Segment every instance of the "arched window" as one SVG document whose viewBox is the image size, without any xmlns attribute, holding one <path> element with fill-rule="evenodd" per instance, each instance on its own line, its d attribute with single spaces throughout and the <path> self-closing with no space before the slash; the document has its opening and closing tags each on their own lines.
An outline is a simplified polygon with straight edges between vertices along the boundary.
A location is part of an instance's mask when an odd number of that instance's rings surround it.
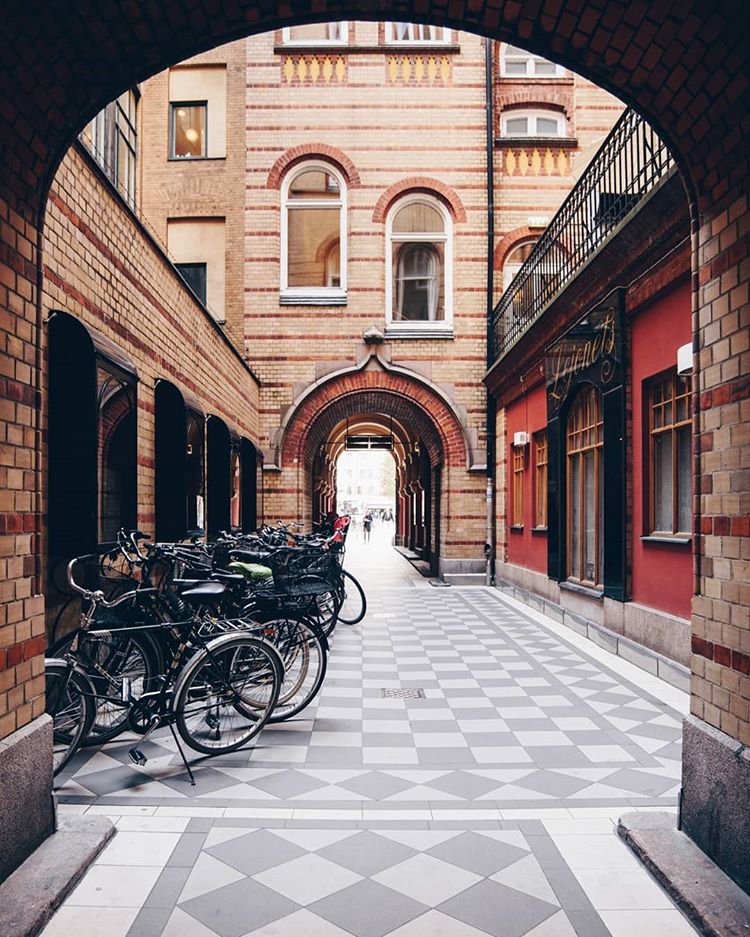
<svg viewBox="0 0 750 937">
<path fill-rule="evenodd" d="M 327 163 L 306 162 L 289 172 L 282 189 L 281 276 L 281 303 L 326 304 L 341 304 L 346 302 L 346 185 L 342 175 Z M 335 244 L 337 251 L 331 250 Z"/>
<path fill-rule="evenodd" d="M 568 135 L 565 115 L 552 109 L 538 108 L 531 110 L 510 110 L 503 113 L 501 120 L 501 136 L 508 138 L 564 138 Z"/>
<path fill-rule="evenodd" d="M 581 390 L 568 415 L 566 430 L 567 520 L 567 573 L 569 578 L 593 587 L 600 587 L 603 582 L 603 423 L 601 394 L 596 388 L 589 386 Z"/>
<path fill-rule="evenodd" d="M 531 253 L 536 242 L 536 239 L 530 239 L 522 242 L 513 247 L 506 256 L 503 263 L 502 274 L 503 290 L 507 289 L 511 282 Z"/>
<path fill-rule="evenodd" d="M 389 214 L 387 225 L 387 248 L 386 317 L 388 326 L 395 329 L 435 327 L 450 328 L 452 320 L 451 290 L 452 286 L 452 239 L 451 220 L 447 211 L 439 201 L 426 195 L 411 195 L 399 201 Z"/>
<path fill-rule="evenodd" d="M 565 75 L 565 68 L 525 50 L 509 45 L 504 45 L 501 54 L 501 74 L 505 77 L 524 77 L 547 78 L 561 77 Z"/>
</svg>

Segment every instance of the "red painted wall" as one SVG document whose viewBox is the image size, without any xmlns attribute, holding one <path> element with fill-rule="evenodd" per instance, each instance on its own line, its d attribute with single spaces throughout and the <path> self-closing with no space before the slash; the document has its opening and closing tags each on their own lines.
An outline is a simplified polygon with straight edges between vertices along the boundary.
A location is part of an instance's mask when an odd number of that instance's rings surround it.
<svg viewBox="0 0 750 937">
<path fill-rule="evenodd" d="M 532 438 L 534 433 L 545 428 L 547 423 L 546 395 L 542 384 L 509 406 L 507 413 L 507 450 L 505 454 L 507 468 L 508 502 L 508 516 L 504 519 L 508 530 L 508 559 L 510 563 L 545 573 L 547 569 L 547 535 L 542 532 L 531 533 L 534 520 L 534 483 L 535 477 L 534 462 L 535 458 L 533 437 L 525 453 L 524 490 L 524 525 L 522 530 L 511 529 L 512 509 L 512 477 L 513 457 L 512 446 L 513 434 L 518 431 L 527 431 Z"/>
<path fill-rule="evenodd" d="M 647 534 L 644 481 L 644 436 L 643 381 L 675 366 L 678 347 L 691 341 L 691 300 L 689 283 L 677 287 L 639 312 L 633 319 L 631 325 L 632 397 L 633 409 L 632 460 L 633 482 L 633 536 L 632 599 L 638 603 L 689 619 L 693 587 L 692 570 L 692 547 L 688 545 L 654 544 L 641 541 L 640 536 Z"/>
</svg>

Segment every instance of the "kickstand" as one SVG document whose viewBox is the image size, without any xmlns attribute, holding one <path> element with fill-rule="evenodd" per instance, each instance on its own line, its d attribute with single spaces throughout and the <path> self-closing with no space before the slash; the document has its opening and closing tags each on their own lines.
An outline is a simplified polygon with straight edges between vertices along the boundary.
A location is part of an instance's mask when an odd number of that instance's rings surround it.
<svg viewBox="0 0 750 937">
<path fill-rule="evenodd" d="M 181 758 L 190 778 L 191 785 L 195 786 L 196 783 L 194 775 L 189 765 L 179 741 L 173 724 L 169 723 L 169 727 L 174 740 Z"/>
</svg>

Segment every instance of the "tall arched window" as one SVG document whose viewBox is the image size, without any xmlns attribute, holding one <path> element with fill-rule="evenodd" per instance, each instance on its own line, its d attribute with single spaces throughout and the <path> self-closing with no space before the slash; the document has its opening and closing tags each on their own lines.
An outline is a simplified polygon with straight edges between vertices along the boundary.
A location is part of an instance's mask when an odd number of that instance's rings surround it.
<svg viewBox="0 0 750 937">
<path fill-rule="evenodd" d="M 518 244 L 511 249 L 506 256 L 503 262 L 502 274 L 503 290 L 507 289 L 515 276 L 518 272 L 531 253 L 536 242 L 536 239 L 531 239 Z"/>
<path fill-rule="evenodd" d="M 341 304 L 346 302 L 346 185 L 342 175 L 327 163 L 305 162 L 290 172 L 282 188 L 281 275 L 281 303 L 324 304 Z M 338 250 L 331 251 L 334 244 Z"/>
<path fill-rule="evenodd" d="M 567 508 L 567 572 L 569 578 L 599 588 L 603 583 L 603 425 L 601 394 L 596 388 L 589 386 L 581 391 L 572 406 L 567 419 L 566 438 Z"/>
<path fill-rule="evenodd" d="M 452 322 L 452 231 L 450 215 L 437 199 L 422 194 L 408 196 L 397 203 L 389 214 L 387 224 L 387 244 L 386 318 L 388 326 L 395 330 L 436 328 L 450 329 Z"/>
</svg>

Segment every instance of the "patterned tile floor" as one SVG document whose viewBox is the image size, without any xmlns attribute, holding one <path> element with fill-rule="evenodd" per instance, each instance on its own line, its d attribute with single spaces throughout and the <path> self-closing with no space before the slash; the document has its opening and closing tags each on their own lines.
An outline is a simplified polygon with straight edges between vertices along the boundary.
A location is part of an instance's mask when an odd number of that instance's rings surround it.
<svg viewBox="0 0 750 937">
<path fill-rule="evenodd" d="M 686 696 L 489 588 L 433 588 L 377 537 L 370 545 L 352 544 L 348 565 L 365 580 L 371 607 L 362 625 L 337 630 L 324 691 L 301 719 L 265 730 L 254 749 L 193 763 L 198 786 L 191 788 L 168 735 L 155 738 L 144 769 L 128 764 L 126 740 L 78 755 L 58 789 L 61 810 L 113 815 L 119 833 L 45 930 L 45 937 L 246 937 L 579 937 L 688 937 L 694 930 L 613 833 L 613 820 L 630 808 L 675 810 L 679 785 L 680 723 Z M 425 698 L 401 699 L 387 696 L 388 689 L 423 689 Z"/>
</svg>

